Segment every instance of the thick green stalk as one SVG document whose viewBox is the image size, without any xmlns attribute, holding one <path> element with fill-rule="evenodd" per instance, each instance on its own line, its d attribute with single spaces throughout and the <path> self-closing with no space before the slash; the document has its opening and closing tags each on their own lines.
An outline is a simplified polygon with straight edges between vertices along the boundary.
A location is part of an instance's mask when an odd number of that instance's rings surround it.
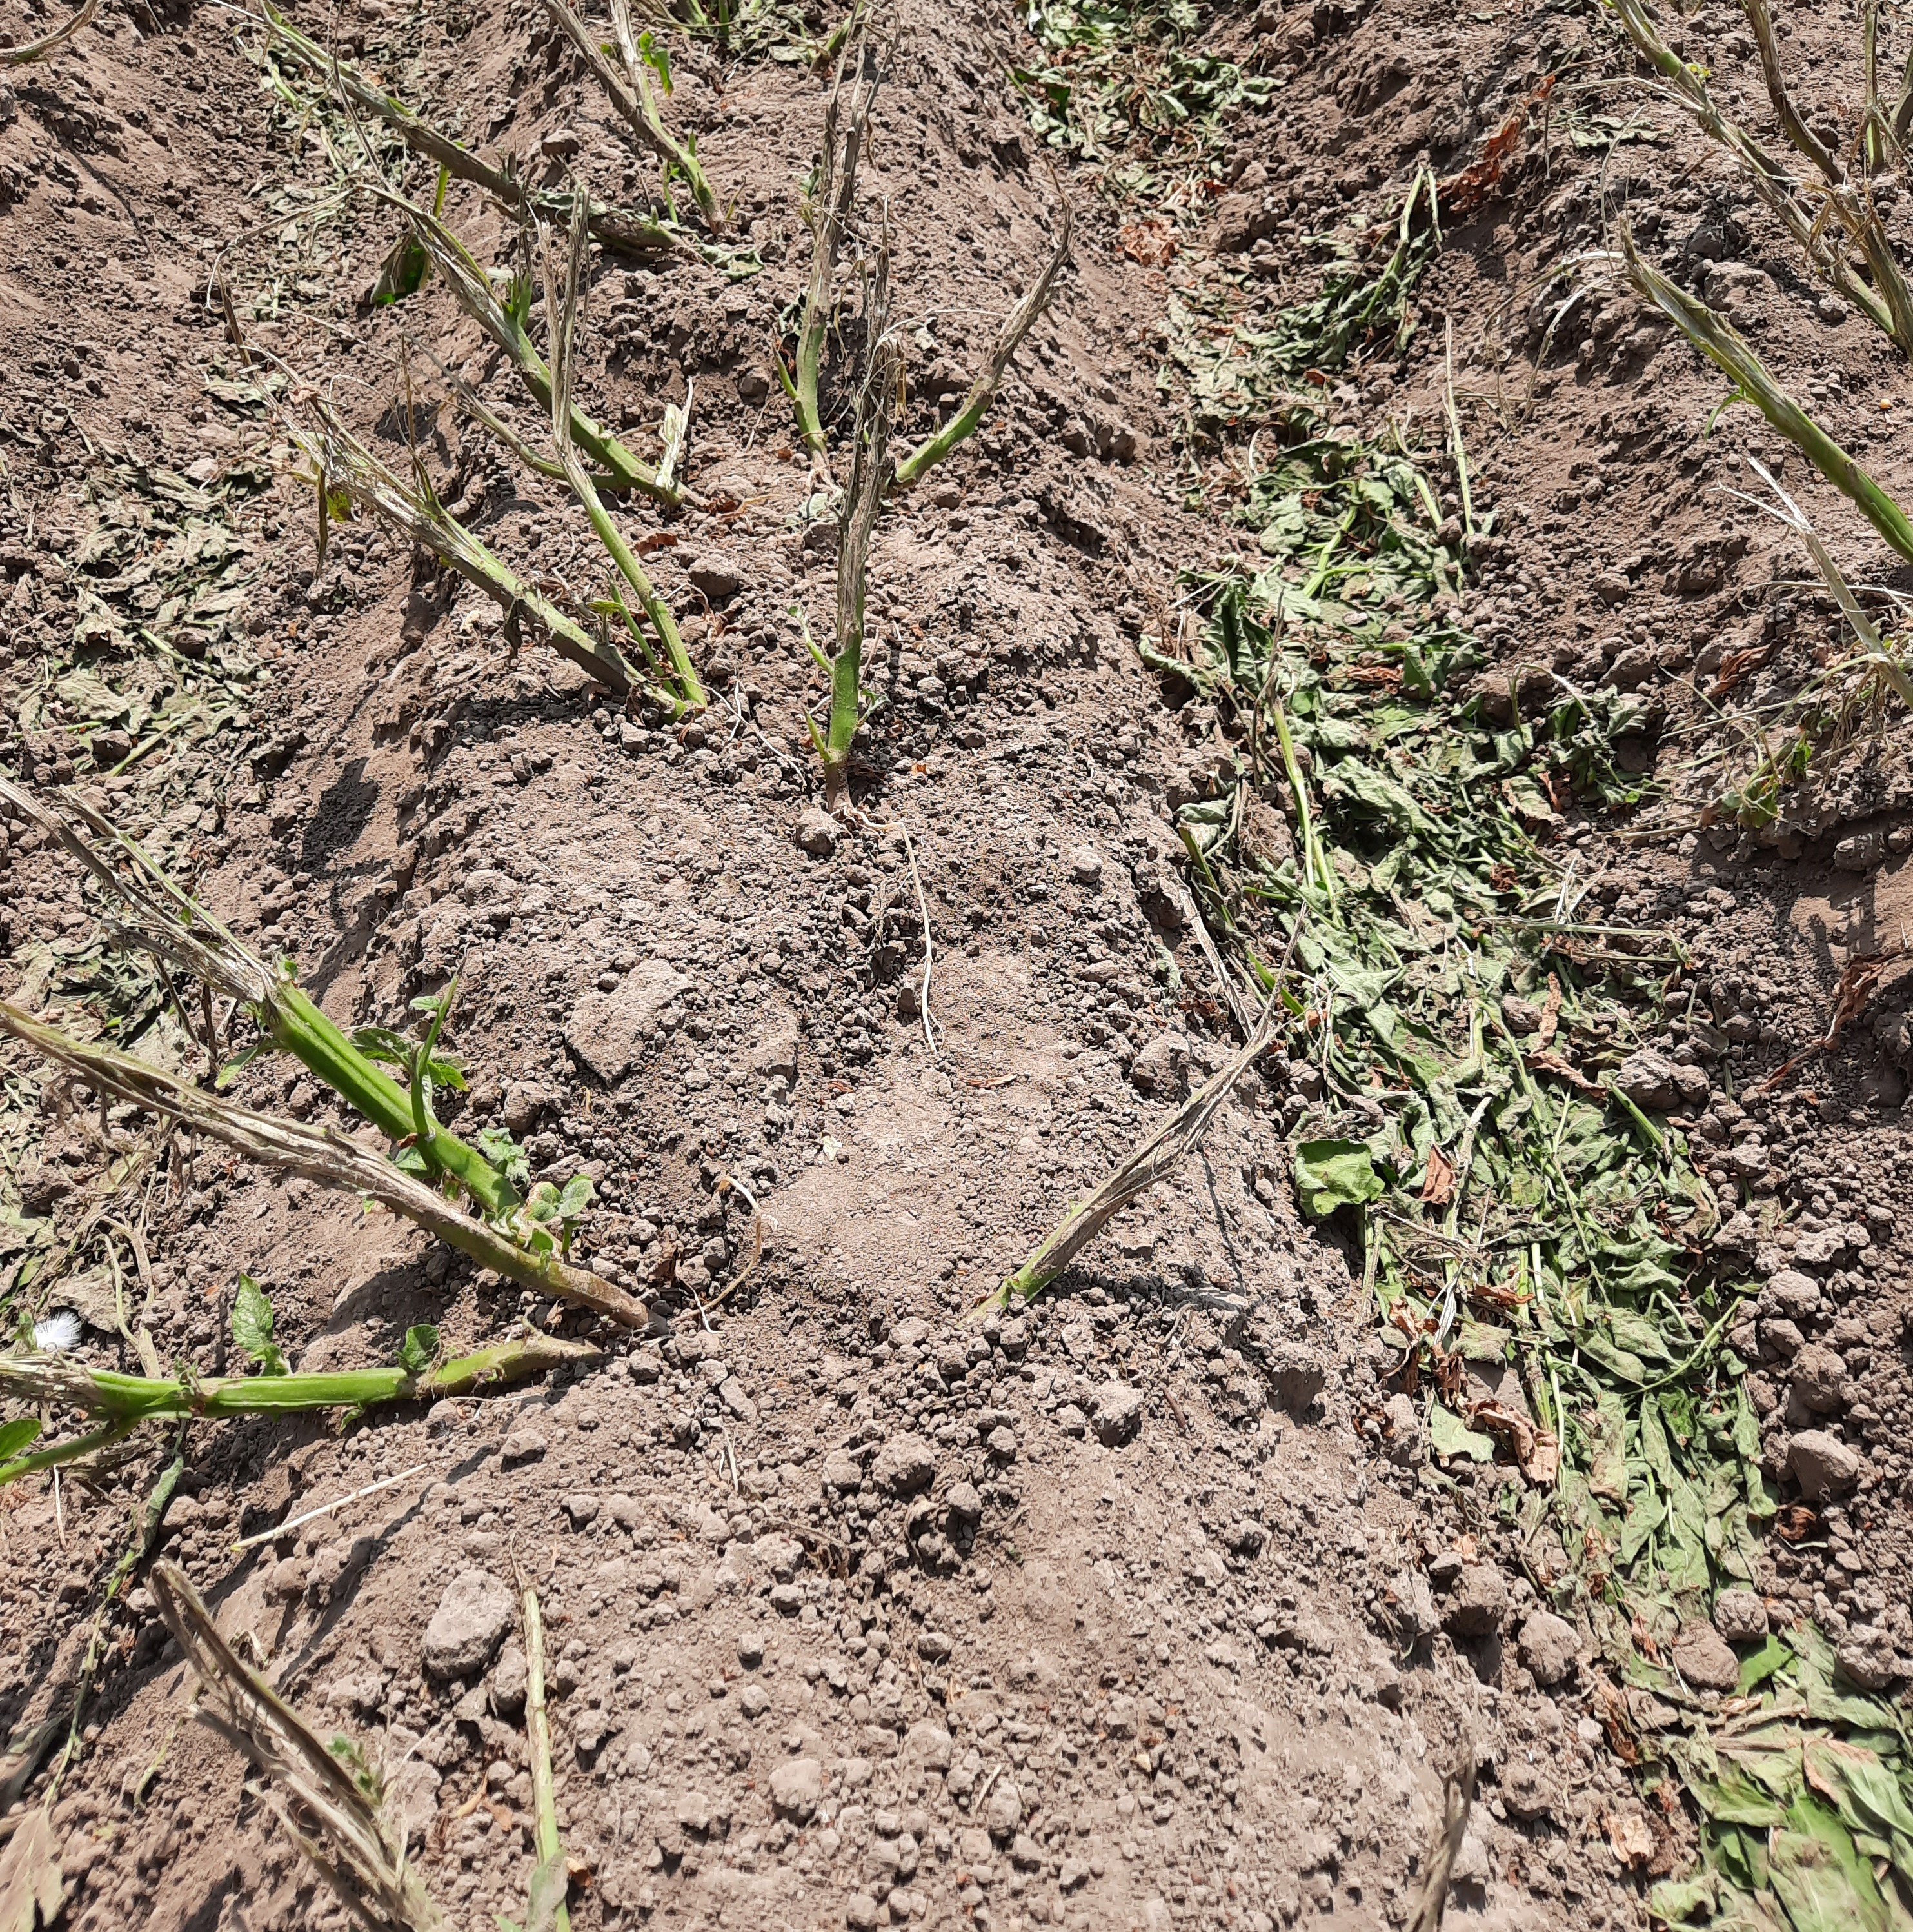
<svg viewBox="0 0 1913 1932">
<path fill-rule="evenodd" d="M 1732 153 L 1745 171 L 1751 186 L 1788 230 L 1813 266 L 1819 269 L 1843 298 L 1891 336 L 1894 333 L 1894 318 L 1887 303 L 1849 268 L 1837 243 L 1831 241 L 1795 189 L 1789 170 L 1717 108 L 1701 79 L 1702 70 L 1683 60 L 1663 40 L 1648 16 L 1644 0 L 1604 0 L 1619 19 L 1636 49 L 1666 84 L 1666 95 L 1687 110 L 1705 133 Z M 1846 216 L 1836 200 L 1836 212 Z"/>
<path fill-rule="evenodd" d="M 849 762 L 851 748 L 859 725 L 863 628 L 860 611 L 855 628 L 848 633 L 831 666 L 831 703 L 823 754 L 828 784 L 841 784 Z"/>
<path fill-rule="evenodd" d="M 124 1438 L 139 1426 L 138 1418 L 112 1423 L 76 1438 L 12 1458 L 0 1466 L 0 1485 L 32 1474 L 71 1462 L 93 1454 Z"/>
<path fill-rule="evenodd" d="M 1057 190 L 1059 211 L 1056 244 L 1044 268 L 1006 318 L 991 353 L 961 409 L 950 420 L 895 466 L 896 488 L 907 490 L 926 472 L 976 430 L 994 403 L 1013 356 L 1027 332 L 1047 303 L 1055 280 L 1068 256 L 1071 244 L 1073 220 L 1071 207 L 1052 169 L 1051 179 Z"/>
<path fill-rule="evenodd" d="M 404 214 L 417 238 L 461 308 L 509 358 L 529 394 L 547 416 L 553 406 L 550 370 L 516 316 L 498 300 L 483 270 L 446 224 L 404 197 L 380 190 L 380 196 Z M 586 413 L 573 399 L 568 411 L 570 439 L 605 472 L 612 488 L 636 490 L 672 507 L 682 502 L 682 492 L 674 485 L 661 481 L 655 472 Z"/>
<path fill-rule="evenodd" d="M 1913 562 L 1913 523 L 1894 497 L 1789 397 L 1748 343 L 1722 315 L 1675 285 L 1641 258 L 1624 222 L 1621 232 L 1627 272 L 1636 289 L 1662 310 L 1735 382 L 1740 398 L 1753 404 L 1775 429 L 1798 448 L 1830 482 L 1850 500 L 1898 555 Z"/>
<path fill-rule="evenodd" d="M 95 1043 L 80 1043 L 0 999 L 0 1030 L 11 1034 L 110 1098 L 175 1120 L 273 1168 L 299 1174 L 328 1186 L 367 1196 L 518 1285 L 601 1314 L 628 1327 L 645 1328 L 649 1319 L 644 1303 L 555 1251 L 533 1252 L 519 1240 L 550 1237 L 520 1214 L 495 1223 L 466 1213 L 441 1190 L 337 1132 L 244 1108 L 142 1060 Z"/>
<path fill-rule="evenodd" d="M 563 1364 L 596 1361 L 601 1352 L 584 1344 L 532 1334 L 496 1343 L 415 1375 L 399 1365 L 322 1373 L 157 1379 L 91 1368 L 67 1357 L 0 1358 L 0 1394 L 36 1404 L 61 1402 L 110 1420 L 115 1430 L 166 1417 L 219 1418 L 246 1414 L 295 1412 L 466 1395 L 479 1388 L 523 1381 Z"/>
<path fill-rule="evenodd" d="M 589 238 L 583 222 L 574 218 L 560 284 L 549 235 L 541 227 L 539 236 L 553 380 L 550 410 L 554 450 L 574 494 L 585 508 L 596 534 L 649 618 L 670 662 L 678 689 L 664 694 L 678 708 L 703 706 L 706 698 L 669 608 L 657 592 L 638 559 L 606 510 L 594 483 L 577 454 L 571 434 L 576 334 L 582 310 L 584 265 Z M 617 600 L 628 625 L 631 621 L 621 597 Z"/>
<path fill-rule="evenodd" d="M 898 463 L 895 482 L 899 489 L 908 489 L 930 468 L 947 456 L 956 446 L 976 433 L 996 398 L 994 388 L 979 384 L 973 387 L 961 409 L 936 432 Z"/>
<path fill-rule="evenodd" d="M 679 143 L 665 128 L 655 90 L 660 86 L 670 92 L 668 59 L 646 49 L 643 36 L 634 33 L 628 0 L 610 0 L 613 32 L 625 67 L 634 85 L 651 140 L 661 155 L 669 156 L 669 166 L 676 168 L 689 183 L 706 224 L 716 232 L 726 225 L 724 212 L 711 189 L 688 140 Z"/>
<path fill-rule="evenodd" d="M 686 707 L 702 708 L 709 700 L 669 606 L 656 590 L 643 566 L 606 509 L 589 476 L 568 451 L 563 452 L 567 480 L 583 505 L 598 536 L 626 581 L 663 646 L 678 685 L 677 695 Z"/>
<path fill-rule="evenodd" d="M 1296 800 L 1298 820 L 1302 836 L 1305 870 L 1312 880 L 1324 894 L 1331 910 L 1335 904 L 1336 891 L 1332 865 L 1322 850 L 1314 827 L 1308 790 L 1300 770 L 1285 712 L 1279 700 L 1271 695 L 1270 703 L 1285 770 Z"/>
<path fill-rule="evenodd" d="M 528 611 L 545 631 L 553 648 L 613 691 L 622 694 L 642 686 L 643 680 L 616 646 L 585 631 L 536 590 L 526 584 L 477 538 L 448 515 L 421 476 L 411 486 L 401 481 L 319 405 L 314 407 L 325 421 L 325 434 L 314 437 L 289 416 L 283 420 L 328 484 L 389 524 L 494 601 L 510 624 Z"/>
<path fill-rule="evenodd" d="M 260 1016 L 275 1044 L 290 1054 L 396 1143 L 410 1141 L 432 1166 L 455 1178 L 488 1216 L 507 1213 L 517 1202 L 508 1183 L 486 1157 L 425 1113 L 426 1132 L 421 1133 L 409 1093 L 361 1053 L 294 982 L 282 979 Z"/>
</svg>

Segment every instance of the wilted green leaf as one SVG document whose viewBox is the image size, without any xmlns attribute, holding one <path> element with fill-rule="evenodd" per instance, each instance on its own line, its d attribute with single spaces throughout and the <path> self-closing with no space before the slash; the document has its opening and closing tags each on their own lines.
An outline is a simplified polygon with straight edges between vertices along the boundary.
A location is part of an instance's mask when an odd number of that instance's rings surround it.
<svg viewBox="0 0 1913 1932">
<path fill-rule="evenodd" d="M 1704 1873 L 1683 1880 L 1664 1880 L 1653 1886 L 1648 1895 L 1649 1910 L 1654 1918 L 1676 1924 L 1690 1922 L 1698 1914 L 1711 1918 L 1717 1903 L 1717 1882 L 1713 1874 Z"/>
<path fill-rule="evenodd" d="M 1495 1445 L 1489 1436 L 1470 1430 L 1460 1418 L 1438 1401 L 1431 1404 L 1428 1423 L 1429 1444 L 1436 1454 L 1446 1460 L 1465 1456 L 1480 1463 L 1492 1460 Z"/>
<path fill-rule="evenodd" d="M 19 1418 L 0 1426 L 0 1465 L 4 1465 L 25 1451 L 41 1433 L 41 1424 L 37 1418 L 30 1416 Z"/>
<path fill-rule="evenodd" d="M 231 1315 L 231 1331 L 235 1344 L 249 1360 L 259 1365 L 265 1375 L 273 1377 L 289 1372 L 286 1360 L 274 1340 L 274 1315 L 267 1295 L 253 1276 L 241 1274 Z"/>
<path fill-rule="evenodd" d="M 1870 1867 L 1854 1845 L 1850 1834 L 1834 1814 L 1812 1800 L 1801 1799 L 1789 1814 L 1798 1829 L 1774 1831 L 1768 1844 L 1770 1880 L 1796 1932 L 1890 1932 L 1892 1922 Z"/>
<path fill-rule="evenodd" d="M 1793 1661 L 1793 1652 L 1780 1638 L 1771 1634 L 1765 1638 L 1759 1648 L 1742 1658 L 1741 1664 L 1740 1690 L 1742 1695 L 1748 1694 Z"/>
<path fill-rule="evenodd" d="M 397 1364 L 409 1376 L 417 1378 L 429 1370 L 437 1358 L 439 1336 L 436 1325 L 419 1324 L 409 1328 L 400 1346 Z"/>
<path fill-rule="evenodd" d="M 408 227 L 385 257 L 369 297 L 371 307 L 390 306 L 416 293 L 430 275 L 430 257 Z"/>
<path fill-rule="evenodd" d="M 1360 1206 L 1379 1197 L 1384 1190 L 1384 1181 L 1375 1172 L 1367 1144 L 1342 1138 L 1303 1142 L 1296 1149 L 1294 1175 L 1303 1211 L 1314 1218 L 1322 1218 L 1345 1206 Z"/>
<path fill-rule="evenodd" d="M 412 1044 L 394 1030 L 382 1026 L 368 1025 L 355 1028 L 352 1036 L 352 1044 L 361 1054 L 372 1060 L 403 1066 L 409 1064 Z"/>
</svg>

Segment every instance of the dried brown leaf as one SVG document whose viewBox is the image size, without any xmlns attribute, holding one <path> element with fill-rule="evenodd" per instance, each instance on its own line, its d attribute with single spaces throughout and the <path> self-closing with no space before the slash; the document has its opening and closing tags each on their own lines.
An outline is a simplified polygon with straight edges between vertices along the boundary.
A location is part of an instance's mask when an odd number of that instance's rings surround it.
<svg viewBox="0 0 1913 1932">
<path fill-rule="evenodd" d="M 50 1812 L 43 1806 L 16 1828 L 0 1856 L 0 1932 L 34 1932 L 36 1919 L 49 1928 L 59 1912 L 64 1898 L 64 1886 Z"/>
<path fill-rule="evenodd" d="M 1431 1148 L 1420 1198 L 1424 1204 L 1437 1208 L 1446 1207 L 1453 1200 L 1458 1170 L 1441 1148 L 1438 1146 Z"/>
</svg>

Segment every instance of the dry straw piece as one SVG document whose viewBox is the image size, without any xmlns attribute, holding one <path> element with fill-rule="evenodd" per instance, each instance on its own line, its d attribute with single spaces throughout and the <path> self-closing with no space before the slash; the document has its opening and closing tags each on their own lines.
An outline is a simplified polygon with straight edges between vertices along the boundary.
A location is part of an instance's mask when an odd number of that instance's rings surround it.
<svg viewBox="0 0 1913 1932">
<path fill-rule="evenodd" d="M 415 239 L 462 310 L 480 326 L 517 369 L 526 391 L 543 414 L 553 407 L 552 375 L 520 319 L 499 300 L 484 269 L 442 220 L 404 196 L 375 185 L 377 197 L 403 213 Z M 633 454 L 616 436 L 596 423 L 573 399 L 567 416 L 567 435 L 604 472 L 600 487 L 611 490 L 636 490 L 671 508 L 682 501 L 682 492 Z M 541 473 L 562 481 L 565 473 L 562 466 L 532 451 L 488 412 L 478 418 Z M 563 217 L 568 225 L 579 218 L 582 201 L 576 197 Z M 471 409 L 469 386 L 460 383 L 460 400 Z"/>
<path fill-rule="evenodd" d="M 907 388 L 903 346 L 890 328 L 890 244 L 886 210 L 872 255 L 860 260 L 865 295 L 863 332 L 868 345 L 856 382 L 850 472 L 841 490 L 835 490 L 819 394 L 823 350 L 834 318 L 838 263 L 845 246 L 857 240 L 858 164 L 868 148 L 870 119 L 895 41 L 872 51 L 870 17 L 861 0 L 845 26 L 825 112 L 815 190 L 802 209 L 813 242 L 811 269 L 790 367 L 780 350 L 777 362 L 810 461 L 817 501 L 837 495 L 838 532 L 833 650 L 829 656 L 809 646 L 831 685 L 826 725 L 805 718 L 823 770 L 826 807 L 840 813 L 849 805 L 853 747 L 865 716 L 862 675 L 868 559 L 877 520 L 889 494 L 907 488 L 978 429 L 994 401 L 1018 348 L 1048 301 L 1072 244 L 1072 212 L 1052 168 L 1060 211 L 1056 244 L 1041 272 L 1010 311 L 960 410 L 900 461 L 890 448 Z"/>
<path fill-rule="evenodd" d="M 1058 201 L 1056 242 L 1045 266 L 1003 321 L 991 352 L 962 404 L 945 424 L 898 463 L 895 474 L 896 487 L 907 490 L 960 442 L 976 432 L 995 400 L 1018 347 L 1048 303 L 1057 278 L 1069 257 L 1073 237 L 1073 214 L 1070 203 L 1052 166 L 1049 174 Z"/>
<path fill-rule="evenodd" d="M 319 426 L 316 432 L 286 410 L 280 412 L 289 433 L 310 463 L 323 504 L 336 495 L 379 518 L 493 601 L 504 614 L 508 632 L 513 632 L 526 614 L 535 620 L 554 650 L 619 696 L 646 687 L 646 675 L 607 637 L 588 631 L 512 570 L 454 518 L 440 502 L 421 464 L 415 465 L 410 483 L 402 478 L 345 426 L 328 405 L 314 398 L 307 406 Z"/>
<path fill-rule="evenodd" d="M 535 1850 L 538 1862 L 531 1876 L 525 1932 L 570 1932 L 568 1906 L 568 1868 L 558 1824 L 545 1672 L 546 1648 L 544 1624 L 537 1592 L 529 1583 L 521 1586 L 527 1667 L 526 1720 L 533 1802 Z"/>
<path fill-rule="evenodd" d="M 806 720 L 823 767 L 826 806 L 835 812 L 848 802 L 851 748 L 864 714 L 862 676 L 869 552 L 876 524 L 893 473 L 889 446 L 901 356 L 889 332 L 889 250 L 886 240 L 878 250 L 868 311 L 872 346 L 858 402 L 850 472 L 840 503 L 835 614 L 835 651 L 829 664 L 832 698 L 826 725 L 822 732 L 807 716 Z"/>
<path fill-rule="evenodd" d="M 368 1770 L 355 1771 L 349 1756 L 327 1748 L 296 1712 L 259 1676 L 239 1662 L 182 1569 L 163 1559 L 153 1566 L 148 1579 L 161 1616 L 198 1678 L 202 1719 L 265 1773 L 267 1803 L 353 1916 L 372 1932 L 438 1932 L 445 1922 L 406 1859 L 403 1832 L 376 1800 L 377 1780 Z"/>
<path fill-rule="evenodd" d="M 664 699 L 675 713 L 703 707 L 707 698 L 671 612 L 607 509 L 574 446 L 576 410 L 573 400 L 577 333 L 582 313 L 584 260 L 589 238 L 581 211 L 575 206 L 560 283 L 550 236 L 541 224 L 537 228 L 552 365 L 550 407 L 552 442 L 564 476 L 586 514 L 595 534 L 657 638 L 664 657 L 661 664 L 620 592 L 613 586 L 611 598 L 628 632 L 655 675 Z"/>
<path fill-rule="evenodd" d="M 800 438 L 810 456 L 814 482 L 827 486 L 830 473 L 820 402 L 820 377 L 823 346 L 835 306 L 835 276 L 840 254 L 853 232 L 859 165 L 868 142 L 868 124 L 882 83 L 889 47 L 882 49 L 874 63 L 869 59 L 868 18 L 862 0 L 859 0 L 838 56 L 832 89 L 826 104 L 816 188 L 801 211 L 813 238 L 811 268 L 798 328 L 794 376 L 778 356 L 778 368 L 794 406 Z M 847 71 L 852 77 L 847 97 L 844 86 Z"/>
<path fill-rule="evenodd" d="M 1468 1744 L 1460 1766 L 1444 1778 L 1444 1815 L 1435 1829 L 1425 1880 L 1407 1932 L 1440 1932 L 1455 1867 L 1465 1840 L 1475 1792 L 1477 1771 L 1472 1744 Z"/>
<path fill-rule="evenodd" d="M 1238 1054 L 1189 1100 L 1172 1118 L 1141 1144 L 1090 1196 L 1078 1204 L 1002 1285 L 994 1299 L 1005 1306 L 1029 1300 L 1060 1276 L 1120 1210 L 1172 1172 L 1200 1143 L 1223 1101 L 1274 1037 L 1288 956 L 1285 954 L 1282 968 L 1276 973 L 1258 1023 Z"/>
<path fill-rule="evenodd" d="M 10 46 L 0 47 L 0 67 L 25 64 L 44 58 L 61 46 L 91 21 L 97 13 L 101 0 L 85 0 L 77 11 L 58 28 L 37 40 Z"/>
</svg>

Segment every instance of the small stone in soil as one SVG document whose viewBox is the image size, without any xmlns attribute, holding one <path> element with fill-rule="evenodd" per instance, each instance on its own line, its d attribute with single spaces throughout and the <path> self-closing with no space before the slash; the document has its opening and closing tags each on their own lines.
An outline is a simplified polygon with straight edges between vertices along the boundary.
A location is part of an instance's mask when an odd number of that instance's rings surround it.
<svg viewBox="0 0 1913 1932">
<path fill-rule="evenodd" d="M 486 1668 L 511 1626 L 516 1612 L 516 1600 L 508 1586 L 488 1572 L 472 1568 L 460 1574 L 448 1588 L 427 1627 L 423 1643 L 423 1661 L 427 1674 L 440 1679 L 470 1676 Z"/>
<path fill-rule="evenodd" d="M 1738 1688 L 1740 1666 L 1735 1654 L 1711 1624 L 1696 1623 L 1686 1627 L 1677 1635 L 1672 1646 L 1672 1660 L 1677 1670 L 1687 1682 L 1701 1689 L 1729 1692 Z"/>
<path fill-rule="evenodd" d="M 1551 1687 L 1558 1684 L 1573 1670 L 1579 1647 L 1578 1635 L 1573 1624 L 1550 1612 L 1538 1611 L 1531 1614 L 1522 1625 L 1518 1640 L 1518 1650 L 1521 1661 L 1541 1686 Z"/>
<path fill-rule="evenodd" d="M 809 1820 L 823 1796 L 823 1774 L 821 1760 L 808 1756 L 784 1760 L 774 1767 L 770 1775 L 771 1794 L 776 1810 L 801 1822 Z"/>
<path fill-rule="evenodd" d="M 907 1496 L 928 1486 L 935 1474 L 937 1457 L 934 1447 L 920 1436 L 906 1432 L 889 1438 L 880 1450 L 871 1473 L 879 1488 L 893 1496 Z"/>
<path fill-rule="evenodd" d="M 835 850 L 837 841 L 837 826 L 829 814 L 819 807 L 812 806 L 799 817 L 793 835 L 799 848 L 815 858 L 829 856 Z"/>
<path fill-rule="evenodd" d="M 1444 1623 L 1452 1634 L 1465 1639 L 1490 1636 L 1500 1629 L 1507 1606 L 1507 1583 L 1498 1567 L 1489 1562 L 1465 1564 L 1444 1610 Z"/>
<path fill-rule="evenodd" d="M 1807 1430 L 1793 1437 L 1789 1447 L 1788 1471 L 1808 1500 L 1818 1502 L 1850 1489 L 1858 1478 L 1862 1460 L 1856 1450 L 1825 1430 Z"/>
<path fill-rule="evenodd" d="M 1132 1441 L 1139 1432 L 1146 1401 L 1141 1392 L 1127 1384 L 1111 1381 L 1097 1392 L 1093 1421 L 1099 1438 L 1106 1447 L 1118 1447 Z"/>
<path fill-rule="evenodd" d="M 1723 1592 L 1714 1605 L 1714 1625 L 1723 1639 L 1733 1644 L 1756 1642 L 1767 1634 L 1768 1625 L 1768 1612 L 1761 1598 L 1749 1590 L 1730 1590 Z"/>
</svg>

